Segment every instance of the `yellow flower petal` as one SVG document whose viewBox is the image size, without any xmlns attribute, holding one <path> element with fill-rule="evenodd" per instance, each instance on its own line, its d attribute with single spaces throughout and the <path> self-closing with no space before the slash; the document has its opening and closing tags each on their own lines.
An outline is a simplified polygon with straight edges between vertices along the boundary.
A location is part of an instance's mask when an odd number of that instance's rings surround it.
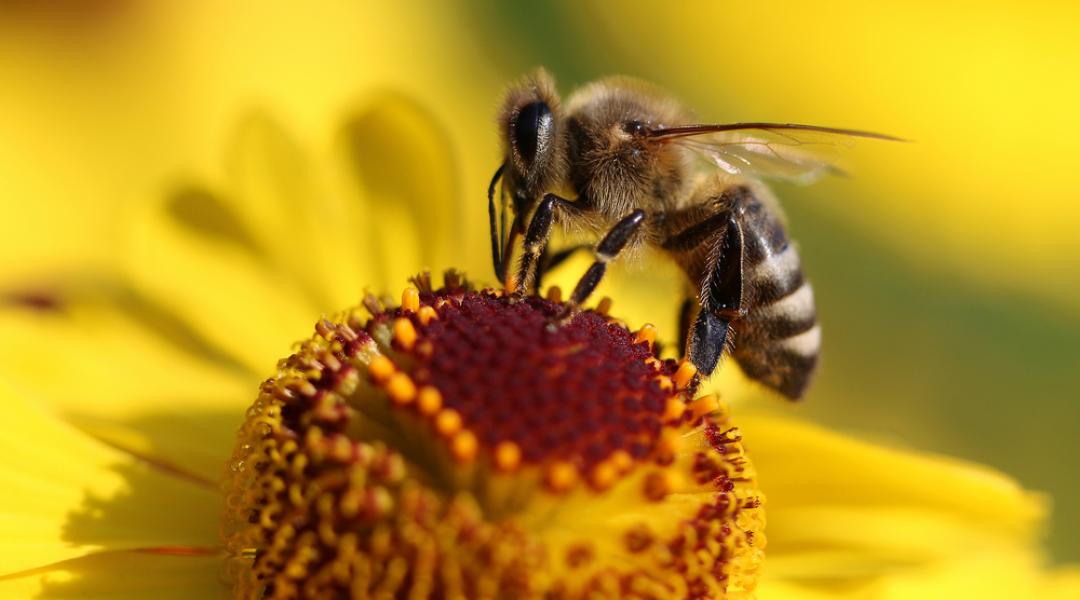
<svg viewBox="0 0 1080 600">
<path fill-rule="evenodd" d="M 379 268 L 381 277 L 368 283 L 383 285 L 402 280 L 413 273 L 419 264 L 439 272 L 451 267 L 462 246 L 467 211 L 466 198 L 475 201 L 479 196 L 465 193 L 460 180 L 460 159 L 444 125 L 419 102 L 405 95 L 385 93 L 375 96 L 354 110 L 347 119 L 340 136 L 340 153 L 344 156 L 347 200 L 359 217 L 354 224 L 353 237 L 360 237 L 367 245 L 359 250 L 370 268 Z"/>
<path fill-rule="evenodd" d="M 823 579 L 833 577 L 856 577 L 889 574 L 909 567 L 950 560 L 956 557 L 975 555 L 991 547 L 1001 550 L 1024 552 L 1032 545 L 1026 540 L 1014 539 L 981 523 L 972 523 L 940 511 L 902 506 L 890 507 L 865 507 L 847 504 L 770 510 L 770 573 L 780 577 Z"/>
<path fill-rule="evenodd" d="M 4 406 L 5 426 L 0 428 L 0 486 L 4 491 L 0 499 L 0 575 L 6 575 L 85 555 L 103 549 L 124 549 L 182 545 L 206 547 L 217 544 L 217 516 L 221 503 L 216 489 L 165 474 L 128 454 L 103 445 L 27 402 L 8 383 L 0 381 L 0 405 Z"/>
<path fill-rule="evenodd" d="M 253 257 L 279 278 L 278 285 L 289 286 L 319 311 L 327 311 L 356 300 L 362 282 L 378 284 L 373 264 L 365 261 L 372 249 L 371 240 L 360 227 L 366 218 L 362 206 L 350 205 L 329 183 L 325 167 L 321 168 L 283 127 L 266 114 L 256 113 L 241 119 L 225 157 L 226 178 L 217 194 L 218 201 L 236 220 L 247 237 Z M 251 292 L 240 300 L 254 299 Z"/>
<path fill-rule="evenodd" d="M 227 155 L 225 183 L 186 185 L 175 190 L 161 203 L 149 205 L 137 216 L 132 250 L 128 255 L 129 271 L 139 289 L 191 323 L 201 334 L 260 373 L 273 363 L 277 351 L 303 335 L 311 316 L 356 303 L 366 285 L 380 287 L 384 275 L 399 280 L 422 263 L 439 265 L 448 261 L 461 236 L 461 196 L 448 140 L 437 122 L 424 109 L 404 96 L 382 95 L 361 106 L 344 125 L 330 169 L 314 169 L 299 146 L 269 116 L 254 114 L 243 120 Z"/>
<path fill-rule="evenodd" d="M 1001 562 L 1003 591 L 1017 579 L 1040 586 L 1046 575 L 1036 541 L 1047 510 L 1043 499 L 991 469 L 958 460 L 858 441 L 797 420 L 752 413 L 741 416 L 748 447 L 769 498 L 769 554 L 765 579 L 784 591 L 791 584 L 813 591 L 848 592 L 860 590 L 854 597 L 889 597 L 908 586 L 932 590 L 963 582 L 961 573 L 975 564 Z M 1015 597 L 1006 592 L 983 597 Z M 762 596 L 770 597 L 770 585 L 765 585 Z"/>
<path fill-rule="evenodd" d="M 112 20 L 93 37 L 71 36 L 68 30 L 40 32 L 5 17 L 0 42 L 0 82 L 8 92 L 0 100 L 0 123 L 7 134 L 0 144 L 0 187 L 8 201 L 0 228 L 0 255 L 20 257 L 0 269 L 33 275 L 37 265 L 59 266 L 118 260 L 110 241 L 117 232 L 118 207 L 147 201 L 165 178 L 174 176 L 178 166 L 208 168 L 219 158 L 220 140 L 229 120 L 256 101 L 273 100 L 274 110 L 312 138 L 328 133 L 329 117 L 360 95 L 390 89 L 415 92 L 452 130 L 460 148 L 490 130 L 490 115 L 472 109 L 488 104 L 503 80 L 484 47 L 459 42 L 477 38 L 475 23 L 461 18 L 461 9 L 429 3 L 415 6 L 346 4 L 321 0 L 300 7 L 246 0 L 228 7 L 184 3 L 105 11 L 132 17 Z M 468 190 L 481 190 L 497 164 L 489 153 L 475 152 L 448 167 L 471 178 Z M 475 212 L 466 221 L 479 235 L 484 230 L 483 200 L 470 195 Z M 480 244 L 462 251 L 481 257 L 486 249 Z M 333 308 L 356 302 L 355 294 Z M 351 281 L 375 284 L 375 277 Z M 281 44 L 285 40 L 304 40 L 299 44 Z"/>
<path fill-rule="evenodd" d="M 96 600 L 142 600 L 149 598 L 165 600 L 224 599 L 229 597 L 228 590 L 221 582 L 222 563 L 220 556 L 210 555 L 189 556 L 126 551 L 98 553 L 62 562 L 16 577 L 0 577 L 0 596 L 7 598 L 92 598 Z"/>
<path fill-rule="evenodd" d="M 877 445 L 836 434 L 818 426 L 785 418 L 748 414 L 739 417 L 747 434 L 748 446 L 762 475 L 762 484 L 769 492 L 771 510 L 811 506 L 902 507 L 932 510 L 1004 534 L 1025 537 L 1033 534 L 1047 511 L 1042 497 L 1024 490 L 1014 481 L 988 468 L 960 460 Z"/>
<path fill-rule="evenodd" d="M 172 336 L 161 322 L 147 322 L 148 315 L 109 296 L 83 289 L 58 311 L 0 310 L 0 334 L 6 342 L 0 346 L 0 374 L 34 393 L 68 421 L 95 436 L 147 455 L 154 455 L 211 480 L 220 477 L 224 452 L 238 423 L 236 412 L 258 381 L 240 369 L 213 364 L 212 356 L 185 342 L 179 331 Z"/>
<path fill-rule="evenodd" d="M 187 227 L 179 227 L 176 218 L 163 205 L 151 205 L 135 219 L 133 243 L 136 249 L 127 255 L 129 272 L 137 289 L 189 323 L 208 340 L 237 358 L 251 371 L 264 370 L 274 362 L 274 349 L 287 345 L 305 330 L 302 315 L 318 313 L 317 306 L 298 281 L 273 269 L 271 265 L 245 248 L 224 242 L 202 231 Z M 304 253 L 303 245 L 298 243 L 297 252 Z"/>
<path fill-rule="evenodd" d="M 758 588 L 758 600 L 796 600 L 853 599 L 896 600 L 916 598 L 921 600 L 966 598 L 997 599 L 1031 598 L 1048 599 L 1071 599 L 1080 597 L 1080 574 L 1074 569 L 1045 569 L 1033 552 L 990 552 L 934 564 L 884 577 L 869 578 L 857 584 L 843 581 L 809 578 L 801 583 L 773 579 L 767 575 Z"/>
</svg>

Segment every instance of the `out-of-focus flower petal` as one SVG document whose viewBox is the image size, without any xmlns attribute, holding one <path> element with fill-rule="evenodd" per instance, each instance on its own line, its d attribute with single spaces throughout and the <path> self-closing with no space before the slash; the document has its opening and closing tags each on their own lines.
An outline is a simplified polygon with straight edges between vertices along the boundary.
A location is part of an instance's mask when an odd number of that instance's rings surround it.
<svg viewBox="0 0 1080 600">
<path fill-rule="evenodd" d="M 478 162 L 475 157 L 458 156 L 445 125 L 428 108 L 408 95 L 382 91 L 350 110 L 340 131 L 337 152 L 344 162 L 334 172 L 343 178 L 344 204 L 352 209 L 352 220 L 344 234 L 356 244 L 356 255 L 367 269 L 376 270 L 379 277 L 367 282 L 389 285 L 412 274 L 419 264 L 438 273 L 455 265 L 455 258 L 465 251 L 466 216 L 470 207 L 482 206 L 482 189 L 473 194 L 462 188 L 460 170 L 466 159 Z M 357 289 L 354 281 L 350 291 Z"/>
<path fill-rule="evenodd" d="M 1011 597 L 1005 589 L 1033 589 L 1058 581 L 1053 571 L 1046 571 L 1036 542 L 1047 511 L 1044 498 L 1022 489 L 1015 481 L 982 465 L 856 440 L 804 422 L 751 412 L 741 418 L 751 453 L 769 493 L 769 558 L 762 597 L 791 586 L 809 593 L 843 594 L 858 590 L 854 597 L 904 597 L 900 590 L 953 589 L 976 569 L 975 565 L 997 565 L 991 580 L 1001 573 L 1001 589 L 990 584 L 984 597 Z M 970 579 L 968 585 L 975 586 L 983 582 Z"/>
<path fill-rule="evenodd" d="M 33 598 L 41 600 L 59 599 L 140 600 L 151 598 L 164 600 L 225 599 L 229 597 L 227 590 L 221 583 L 221 557 L 216 555 L 203 553 L 188 555 L 180 548 L 165 548 L 160 551 L 121 551 L 97 553 L 51 565 L 12 577 L 0 577 L 0 595 L 6 598 Z"/>
<path fill-rule="evenodd" d="M 818 426 L 796 420 L 747 414 L 741 420 L 759 469 L 769 471 L 762 479 L 768 482 L 771 511 L 830 505 L 835 506 L 890 509 L 898 507 L 932 511 L 1009 536 L 1026 537 L 1035 533 L 1046 512 L 1045 502 L 1041 497 L 1024 490 L 1013 480 L 989 468 L 960 460 L 868 443 L 835 433 Z M 810 462 L 791 460 L 796 456 L 814 457 Z"/>
<path fill-rule="evenodd" d="M 26 401 L 17 389 L 0 380 L 0 394 L 5 414 L 5 425 L 0 430 L 0 486 L 5 491 L 0 497 L 0 574 L 5 576 L 104 550 L 120 550 L 169 546 L 211 547 L 217 543 L 219 500 L 217 489 L 164 472 L 146 462 L 93 439 Z"/>
<path fill-rule="evenodd" d="M 387 275 L 399 280 L 421 263 L 438 264 L 449 262 L 452 249 L 460 246 L 461 196 L 455 174 L 455 160 L 439 124 L 421 107 L 404 96 L 384 94 L 359 106 L 344 124 L 330 166 L 317 170 L 287 132 L 266 114 L 252 114 L 241 122 L 226 157 L 226 180 L 218 184 L 193 184 L 172 190 L 161 202 L 148 204 L 136 213 L 133 239 L 127 257 L 128 270 L 138 290 L 170 310 L 254 372 L 262 372 L 275 361 L 277 350 L 304 334 L 311 316 L 356 303 L 367 286 L 383 287 Z"/>
<path fill-rule="evenodd" d="M 156 457 L 212 481 L 221 475 L 222 448 L 227 447 L 238 422 L 237 412 L 257 382 L 257 377 L 236 366 L 230 367 L 161 312 L 155 311 L 151 305 L 139 303 L 119 290 L 82 290 L 64 300 L 57 310 L 37 310 L 6 307 L 0 314 L 0 334 L 6 342 L 0 346 L 0 376 L 30 391 L 64 421 L 113 444 Z"/>
<path fill-rule="evenodd" d="M 1074 569 L 1046 569 L 1033 552 L 992 550 L 974 555 L 908 569 L 885 576 L 867 577 L 857 582 L 841 579 L 824 579 L 808 576 L 799 583 L 794 580 L 780 580 L 766 575 L 757 591 L 759 600 L 815 600 L 834 599 L 897 600 L 915 598 L 924 600 L 966 598 L 1009 598 L 1072 599 L 1080 596 L 1080 574 Z M 844 557 L 834 556 L 833 560 Z"/>
</svg>

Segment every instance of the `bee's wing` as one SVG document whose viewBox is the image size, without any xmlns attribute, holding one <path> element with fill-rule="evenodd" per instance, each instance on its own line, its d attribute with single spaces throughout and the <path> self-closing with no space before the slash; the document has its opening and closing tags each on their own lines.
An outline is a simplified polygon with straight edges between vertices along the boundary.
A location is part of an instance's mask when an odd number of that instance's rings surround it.
<svg viewBox="0 0 1080 600">
<path fill-rule="evenodd" d="M 904 141 L 891 136 L 863 131 L 794 124 L 754 123 L 735 123 L 712 125 L 690 125 L 650 130 L 649 136 L 662 140 L 669 140 L 691 150 L 712 164 L 729 173 L 794 181 L 802 183 L 811 181 L 826 173 L 844 173 L 835 163 L 838 151 L 853 144 L 857 138 Z"/>
</svg>

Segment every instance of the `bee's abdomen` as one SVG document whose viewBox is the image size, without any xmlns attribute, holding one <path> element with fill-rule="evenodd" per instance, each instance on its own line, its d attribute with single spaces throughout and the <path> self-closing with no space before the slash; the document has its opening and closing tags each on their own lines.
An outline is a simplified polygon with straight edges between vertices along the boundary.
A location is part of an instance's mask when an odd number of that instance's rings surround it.
<svg viewBox="0 0 1080 600">
<path fill-rule="evenodd" d="M 784 231 L 756 230 L 752 221 L 744 232 L 747 249 L 744 265 L 746 316 L 735 323 L 734 356 L 746 374 L 791 398 L 799 398 L 803 394 L 817 363 L 821 339 L 812 289 L 804 277 L 796 249 L 781 237 Z M 769 223 L 775 227 L 780 227 L 779 223 Z"/>
</svg>

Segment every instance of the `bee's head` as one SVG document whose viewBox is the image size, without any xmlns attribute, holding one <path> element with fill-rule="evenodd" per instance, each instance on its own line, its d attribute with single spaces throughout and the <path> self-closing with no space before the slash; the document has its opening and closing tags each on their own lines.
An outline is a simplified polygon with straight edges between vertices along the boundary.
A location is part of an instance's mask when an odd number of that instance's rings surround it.
<svg viewBox="0 0 1080 600">
<path fill-rule="evenodd" d="M 569 177 L 577 191 L 587 197 L 595 208 L 615 219 L 640 206 L 661 205 L 677 196 L 679 188 L 686 179 L 688 168 L 681 148 L 655 140 L 651 134 L 652 129 L 687 122 L 686 111 L 666 93 L 644 82 L 623 77 L 611 77 L 590 83 L 577 90 L 567 101 L 568 162 L 571 166 Z"/>
<path fill-rule="evenodd" d="M 566 172 L 566 144 L 559 99 L 551 76 L 541 68 L 509 88 L 500 107 L 498 121 L 502 141 L 508 180 L 514 192 L 530 202 L 544 193 L 560 186 Z"/>
</svg>

